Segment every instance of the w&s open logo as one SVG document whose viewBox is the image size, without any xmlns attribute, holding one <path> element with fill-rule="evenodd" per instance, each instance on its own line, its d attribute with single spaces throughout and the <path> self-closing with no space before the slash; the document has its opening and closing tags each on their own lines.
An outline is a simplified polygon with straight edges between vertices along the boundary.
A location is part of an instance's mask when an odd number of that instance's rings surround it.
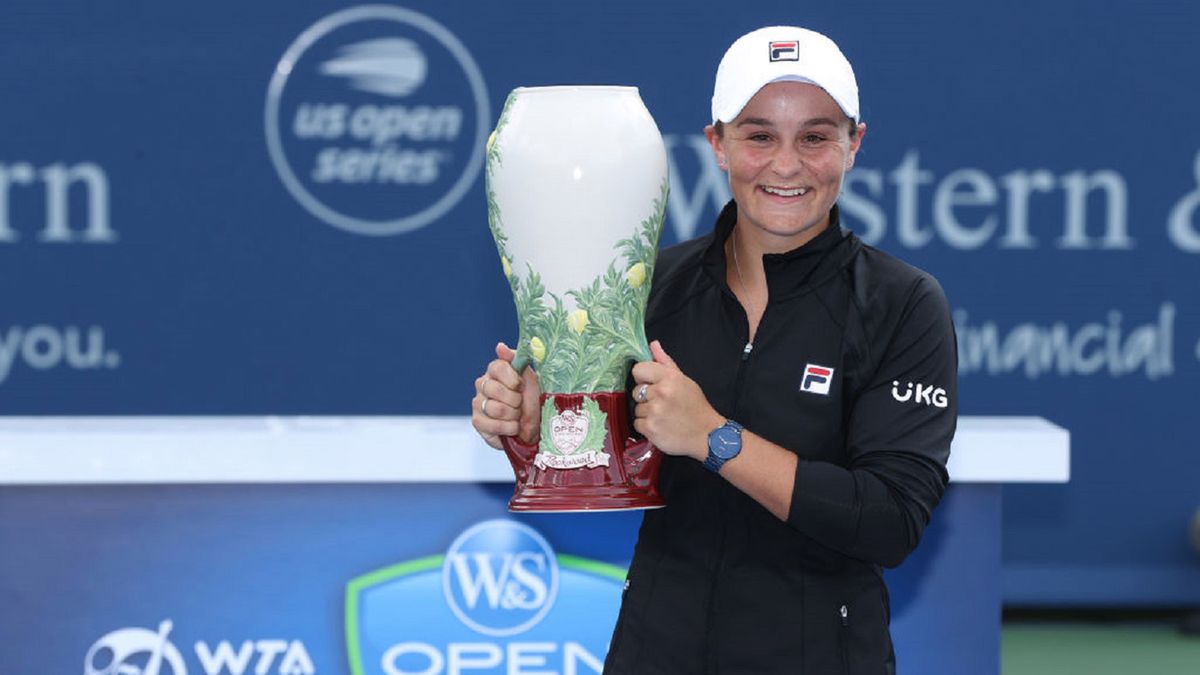
<svg viewBox="0 0 1200 675">
<path fill-rule="evenodd" d="M 447 552 L 443 570 L 443 585 L 446 601 L 456 616 L 465 624 L 484 635 L 505 636 L 523 632 L 541 620 L 552 607 L 559 586 L 559 572 L 554 553 L 547 542 L 532 528 L 513 521 L 493 520 L 475 525 L 458 537 Z"/>
<path fill-rule="evenodd" d="M 600 673 L 619 607 L 626 570 L 607 563 L 556 552 L 540 533 L 519 521 L 497 519 L 476 523 L 457 536 L 443 554 L 414 559 L 365 574 L 348 582 L 346 600 L 346 643 L 352 675 L 433 675 L 462 672 L 503 674 L 513 672 Z"/>
<path fill-rule="evenodd" d="M 488 96 L 481 71 L 467 48 L 453 33 L 432 18 L 399 6 L 369 5 L 342 10 L 321 19 L 298 36 L 279 60 L 268 87 L 265 114 L 266 141 L 271 161 L 288 192 L 307 211 L 328 224 L 363 235 L 387 235 L 410 231 L 434 222 L 453 209 L 474 184 L 482 167 L 486 139 L 492 125 Z"/>
</svg>

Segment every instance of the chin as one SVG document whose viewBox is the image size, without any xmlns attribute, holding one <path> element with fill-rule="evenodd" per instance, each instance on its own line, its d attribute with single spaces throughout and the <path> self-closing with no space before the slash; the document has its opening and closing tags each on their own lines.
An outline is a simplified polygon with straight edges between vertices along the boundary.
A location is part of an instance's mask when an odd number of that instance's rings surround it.
<svg viewBox="0 0 1200 675">
<path fill-rule="evenodd" d="M 763 230 L 772 235 L 783 238 L 793 238 L 803 236 L 815 232 L 821 225 L 824 218 L 817 218 L 812 221 L 768 222 L 764 224 Z"/>
</svg>

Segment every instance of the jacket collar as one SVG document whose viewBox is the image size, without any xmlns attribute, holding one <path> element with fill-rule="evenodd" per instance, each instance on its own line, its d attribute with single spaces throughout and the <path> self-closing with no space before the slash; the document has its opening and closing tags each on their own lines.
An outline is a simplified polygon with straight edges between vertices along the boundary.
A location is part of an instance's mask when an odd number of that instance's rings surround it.
<svg viewBox="0 0 1200 675">
<path fill-rule="evenodd" d="M 767 279 L 769 298 L 773 300 L 804 292 L 827 279 L 844 265 L 858 240 L 851 232 L 841 227 L 839 210 L 836 204 L 831 209 L 829 226 L 816 237 L 798 248 L 783 253 L 763 255 L 763 263 Z M 719 214 L 709 243 L 703 255 L 703 267 L 716 283 L 726 287 L 727 259 L 725 253 L 725 243 L 732 232 L 737 219 L 737 205 L 732 199 Z"/>
</svg>

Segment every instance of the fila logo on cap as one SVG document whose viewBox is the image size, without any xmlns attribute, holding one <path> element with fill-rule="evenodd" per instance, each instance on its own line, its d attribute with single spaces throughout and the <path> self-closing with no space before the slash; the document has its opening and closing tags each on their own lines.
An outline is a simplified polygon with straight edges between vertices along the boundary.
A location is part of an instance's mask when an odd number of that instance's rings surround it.
<svg viewBox="0 0 1200 675">
<path fill-rule="evenodd" d="M 833 368 L 811 364 L 807 364 L 805 369 L 800 391 L 828 396 L 834 371 Z"/>
<path fill-rule="evenodd" d="M 798 61 L 798 41 L 772 41 L 770 44 L 770 62 L 783 61 Z"/>
</svg>

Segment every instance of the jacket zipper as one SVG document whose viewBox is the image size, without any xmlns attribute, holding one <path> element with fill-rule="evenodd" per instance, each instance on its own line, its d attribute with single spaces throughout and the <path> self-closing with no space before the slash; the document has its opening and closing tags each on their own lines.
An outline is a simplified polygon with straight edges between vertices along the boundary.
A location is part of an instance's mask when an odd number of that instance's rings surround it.
<svg viewBox="0 0 1200 675">
<path fill-rule="evenodd" d="M 738 367 L 735 382 L 735 390 L 732 409 L 735 418 L 741 420 L 740 403 L 741 396 L 744 385 L 744 379 L 749 359 L 753 350 L 753 342 L 747 342 L 743 348 Z"/>
<path fill-rule="evenodd" d="M 740 401 L 744 385 L 745 373 L 748 367 L 748 363 L 754 349 L 754 341 L 748 337 L 741 354 L 735 382 L 735 391 L 732 409 L 735 419 L 745 424 L 745 420 L 740 409 Z M 760 319 L 755 337 L 761 336 L 764 322 L 770 307 L 770 302 L 764 310 L 763 315 Z M 746 316 L 747 335 L 749 336 L 749 320 Z"/>
<path fill-rule="evenodd" d="M 714 610 L 715 603 L 712 599 L 716 597 L 716 591 L 724 564 L 724 554 L 720 553 L 717 560 L 717 570 L 713 577 L 709 590 L 710 604 L 710 615 L 706 628 L 705 642 L 708 646 L 705 659 L 707 668 L 715 669 L 720 665 L 715 661 L 713 652 L 712 625 L 712 618 L 711 614 Z M 744 384 L 744 377 L 748 362 L 754 347 L 753 343 L 749 336 L 749 317 L 745 316 L 747 331 L 747 341 L 742 350 L 735 381 L 735 390 L 732 408 L 734 416 L 739 420 L 743 418 L 739 409 L 741 395 Z M 724 542 L 726 535 L 724 522 L 722 521 L 720 539 L 721 543 L 720 550 L 724 551 Z M 736 296 L 726 288 L 727 293 L 737 302 Z M 760 317 L 759 329 L 761 332 L 762 320 Z"/>
<path fill-rule="evenodd" d="M 842 673 L 849 675 L 848 648 L 848 629 L 849 625 L 848 610 L 847 605 L 840 605 L 839 612 L 841 624 L 841 629 L 839 633 L 839 642 L 842 665 Z"/>
</svg>

